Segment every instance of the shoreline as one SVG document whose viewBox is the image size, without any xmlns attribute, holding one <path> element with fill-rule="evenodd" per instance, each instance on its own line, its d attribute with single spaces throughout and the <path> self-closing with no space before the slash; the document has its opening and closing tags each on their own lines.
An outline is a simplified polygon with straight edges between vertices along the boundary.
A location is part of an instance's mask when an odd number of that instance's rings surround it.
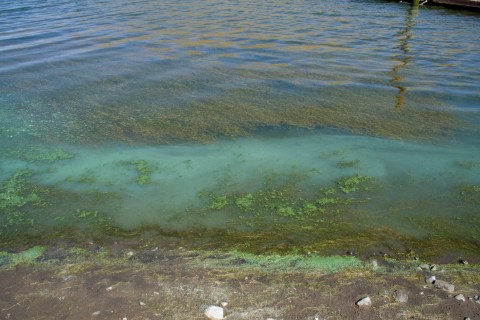
<svg viewBox="0 0 480 320">
<path fill-rule="evenodd" d="M 406 257 L 404 259 L 382 256 L 363 259 L 348 255 L 324 257 L 313 254 L 258 255 L 235 251 L 203 250 L 190 250 L 167 242 L 136 246 L 127 242 L 114 242 L 107 246 L 101 246 L 90 240 L 82 246 L 74 246 L 64 243 L 49 247 L 33 247 L 19 253 L 1 253 L 0 258 L 0 281 L 2 285 L 2 295 L 0 301 L 0 317 L 11 319 L 85 318 L 116 319 L 209 319 L 202 314 L 208 306 L 218 306 L 224 309 L 225 319 L 395 319 L 465 319 L 479 319 L 480 306 L 475 297 L 480 295 L 480 267 L 474 263 L 438 264 Z M 358 307 L 356 302 L 368 296 L 373 304 L 367 307 Z M 447 284 L 437 285 L 425 282 L 432 275 Z"/>
</svg>

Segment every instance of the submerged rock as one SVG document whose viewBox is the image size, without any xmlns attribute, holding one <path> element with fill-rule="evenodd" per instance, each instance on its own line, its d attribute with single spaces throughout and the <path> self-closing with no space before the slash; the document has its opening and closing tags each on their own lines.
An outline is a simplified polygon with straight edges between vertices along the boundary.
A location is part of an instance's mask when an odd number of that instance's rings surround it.
<svg viewBox="0 0 480 320">
<path fill-rule="evenodd" d="M 223 308 L 216 306 L 209 306 L 205 311 L 204 313 L 207 318 L 214 320 L 220 320 L 224 318 L 224 313 Z"/>
<path fill-rule="evenodd" d="M 370 297 L 366 296 L 368 297 L 365 297 L 357 301 L 356 304 L 359 307 L 370 307 L 372 305 L 372 301 L 371 301 Z"/>
</svg>

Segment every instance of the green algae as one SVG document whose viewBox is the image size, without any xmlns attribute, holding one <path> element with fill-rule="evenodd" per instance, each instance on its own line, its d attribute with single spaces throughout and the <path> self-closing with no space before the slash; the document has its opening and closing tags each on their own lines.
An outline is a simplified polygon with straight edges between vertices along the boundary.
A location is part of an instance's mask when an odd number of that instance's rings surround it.
<svg viewBox="0 0 480 320">
<path fill-rule="evenodd" d="M 226 195 L 218 195 L 214 193 L 211 193 L 210 196 L 210 203 L 208 206 L 209 209 L 216 210 L 220 210 L 224 208 L 225 206 L 229 204 L 229 202 Z"/>
<path fill-rule="evenodd" d="M 20 208 L 28 204 L 38 204 L 41 200 L 39 196 L 35 193 L 30 191 L 26 186 L 26 179 L 31 176 L 34 172 L 27 170 L 18 170 L 10 177 L 0 185 L 0 209 L 6 210 L 10 210 L 16 208 Z"/>
<path fill-rule="evenodd" d="M 337 184 L 339 188 L 343 193 L 347 194 L 353 192 L 363 190 L 361 191 L 365 191 L 369 189 L 369 185 L 374 179 L 374 178 L 370 176 L 355 175 L 353 176 L 349 176 L 340 178 L 337 182 Z"/>
<path fill-rule="evenodd" d="M 248 209 L 252 206 L 254 199 L 253 195 L 249 193 L 246 194 L 236 198 L 235 201 L 235 205 L 239 208 L 243 210 L 247 210 Z"/>
<path fill-rule="evenodd" d="M 57 161 L 70 159 L 74 157 L 72 153 L 60 148 L 50 148 L 40 147 L 34 146 L 36 147 L 25 147 L 20 150 L 8 150 L 5 154 L 9 157 L 14 157 L 25 161 L 31 163 L 53 163 Z"/>
<path fill-rule="evenodd" d="M 29 264 L 34 263 L 36 259 L 40 257 L 46 251 L 45 247 L 41 246 L 35 246 L 23 251 L 18 253 L 14 253 L 0 252 L 0 265 L 5 265 L 11 268 L 21 264 Z"/>
<path fill-rule="evenodd" d="M 255 254 L 239 251 L 229 251 L 210 258 L 213 254 L 209 253 L 204 261 L 206 266 L 210 268 L 224 268 L 232 267 L 249 270 L 262 270 L 266 272 L 313 272 L 334 273 L 344 271 L 348 269 L 360 269 L 364 267 L 363 262 L 356 257 L 346 256 L 337 256 L 339 255 L 329 256 L 307 255 L 293 253 L 289 254 Z"/>
<path fill-rule="evenodd" d="M 151 175 L 153 171 L 153 169 L 151 165 L 145 160 L 134 160 L 130 161 L 120 161 L 119 164 L 125 166 L 131 166 L 135 168 L 137 175 L 134 181 L 139 185 L 146 185 L 151 183 Z"/>
</svg>

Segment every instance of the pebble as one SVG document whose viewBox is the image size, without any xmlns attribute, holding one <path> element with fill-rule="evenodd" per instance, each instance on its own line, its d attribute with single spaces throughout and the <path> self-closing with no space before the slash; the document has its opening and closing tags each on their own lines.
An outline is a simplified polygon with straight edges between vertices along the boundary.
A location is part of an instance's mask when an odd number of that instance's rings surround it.
<svg viewBox="0 0 480 320">
<path fill-rule="evenodd" d="M 146 303 L 145 303 L 141 301 L 139 303 L 140 306 L 146 306 Z"/>
<path fill-rule="evenodd" d="M 430 284 L 431 284 L 435 283 L 436 279 L 436 277 L 434 276 L 430 276 L 432 277 L 427 278 L 425 281 Z"/>
<path fill-rule="evenodd" d="M 228 304 L 228 302 L 221 302 L 222 307 L 224 307 L 225 308 Z"/>
<path fill-rule="evenodd" d="M 106 291 L 110 291 L 114 289 L 112 288 L 114 287 L 110 286 L 106 288 Z"/>
<path fill-rule="evenodd" d="M 425 270 L 429 270 L 430 268 L 431 267 L 427 264 L 421 264 L 419 267 L 420 269 Z"/>
<path fill-rule="evenodd" d="M 92 316 L 96 316 L 100 315 L 101 311 L 96 311 L 92 313 Z"/>
<path fill-rule="evenodd" d="M 408 295 L 402 290 L 395 290 L 394 294 L 394 298 L 396 302 L 402 303 L 406 303 L 408 300 Z"/>
<path fill-rule="evenodd" d="M 366 296 L 368 297 L 365 297 L 357 301 L 356 304 L 359 307 L 370 307 L 372 305 L 372 301 L 371 301 L 370 297 Z"/>
<path fill-rule="evenodd" d="M 437 288 L 445 290 L 449 292 L 454 292 L 455 288 L 455 286 L 445 281 L 441 280 L 435 280 L 434 284 Z"/>
<path fill-rule="evenodd" d="M 207 318 L 214 320 L 220 320 L 224 318 L 224 313 L 223 308 L 216 306 L 209 306 L 205 311 L 204 313 Z"/>
<path fill-rule="evenodd" d="M 457 294 L 459 295 L 455 295 L 454 298 L 457 300 L 465 302 L 466 300 L 463 294 Z"/>
<path fill-rule="evenodd" d="M 377 260 L 372 260 L 371 263 L 371 265 L 373 269 L 377 269 L 379 267 L 378 262 Z"/>
</svg>

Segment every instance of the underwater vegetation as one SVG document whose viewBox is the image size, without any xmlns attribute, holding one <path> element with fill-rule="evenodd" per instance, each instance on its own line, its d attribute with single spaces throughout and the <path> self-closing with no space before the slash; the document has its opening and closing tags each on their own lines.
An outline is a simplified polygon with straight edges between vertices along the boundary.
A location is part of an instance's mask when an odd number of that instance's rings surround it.
<svg viewBox="0 0 480 320">
<path fill-rule="evenodd" d="M 11 253 L 0 251 L 0 266 L 5 267 L 3 266 L 14 267 L 20 264 L 27 264 L 32 263 L 45 252 L 46 248 L 42 246 L 35 246 L 26 250 L 16 253 Z"/>
<path fill-rule="evenodd" d="M 15 232 L 25 226 L 30 226 L 34 224 L 34 219 L 28 215 L 25 214 L 24 208 L 28 206 L 40 206 L 42 203 L 42 199 L 39 193 L 43 191 L 27 183 L 27 179 L 32 175 L 32 172 L 28 170 L 18 170 L 0 184 L 0 236 L 8 230 L 11 232 Z"/>
<path fill-rule="evenodd" d="M 70 159 L 74 157 L 74 155 L 60 148 L 49 148 L 43 147 L 34 146 L 30 147 L 24 147 L 20 150 L 14 149 L 7 150 L 4 155 L 8 157 L 11 157 L 23 160 L 30 163 L 52 163 L 57 161 Z"/>
<path fill-rule="evenodd" d="M 265 219 L 270 220 L 275 224 L 275 217 L 303 220 L 316 217 L 321 219 L 325 218 L 322 214 L 328 213 L 333 214 L 341 213 L 345 209 L 359 201 L 363 202 L 369 200 L 359 193 L 356 198 L 348 194 L 357 192 L 358 193 L 370 190 L 375 178 L 370 176 L 354 175 L 339 178 L 334 185 L 320 188 L 315 193 L 310 194 L 298 186 L 298 182 L 288 183 L 276 187 L 270 186 L 261 189 L 254 193 L 246 193 L 232 192 L 225 194 L 209 193 L 209 202 L 206 207 L 211 210 L 239 210 L 232 220 L 232 224 L 235 219 L 245 219 L 252 218 L 252 221 Z M 284 220 L 278 220 L 279 226 L 285 222 L 279 223 Z M 250 226 L 255 225 L 250 222 Z"/>
<path fill-rule="evenodd" d="M 133 160 L 131 161 L 122 161 L 118 163 L 121 165 L 126 166 L 130 166 L 134 168 L 135 168 L 137 175 L 135 179 L 135 182 L 139 185 L 145 185 L 151 183 L 151 174 L 153 170 L 146 160 Z"/>
<path fill-rule="evenodd" d="M 463 184 L 459 186 L 458 187 L 459 193 L 462 200 L 468 203 L 473 204 L 475 205 L 480 204 L 480 186 L 469 184 Z"/>
<path fill-rule="evenodd" d="M 41 122 L 29 129 L 39 139 L 45 142 L 95 144 L 112 141 L 157 143 L 166 144 L 181 142 L 197 142 L 202 143 L 220 139 L 247 136 L 271 129 L 288 128 L 311 130 L 317 128 L 333 128 L 356 134 L 416 141 L 430 141 L 452 135 L 458 130 L 469 131 L 479 129 L 445 111 L 424 109 L 411 109 L 407 108 L 393 111 L 389 108 L 373 108 L 369 105 L 353 105 L 319 106 L 316 101 L 300 102 L 295 97 L 287 97 L 277 104 L 263 105 L 265 100 L 261 93 L 253 91 L 253 95 L 260 95 L 257 100 L 248 101 L 244 92 L 232 92 L 213 100 L 195 101 L 179 108 L 160 105 L 142 106 L 141 111 L 128 105 L 105 106 L 101 108 L 69 108 L 69 126 L 59 130 L 54 122 Z M 56 111 L 63 114 L 64 110 L 50 110 L 53 106 L 48 106 L 49 110 L 44 110 L 45 115 Z M 28 105 L 21 109 L 27 118 L 31 111 Z M 44 106 L 36 106 L 35 111 L 40 112 Z M 233 97 L 244 97 L 242 101 Z"/>
</svg>

